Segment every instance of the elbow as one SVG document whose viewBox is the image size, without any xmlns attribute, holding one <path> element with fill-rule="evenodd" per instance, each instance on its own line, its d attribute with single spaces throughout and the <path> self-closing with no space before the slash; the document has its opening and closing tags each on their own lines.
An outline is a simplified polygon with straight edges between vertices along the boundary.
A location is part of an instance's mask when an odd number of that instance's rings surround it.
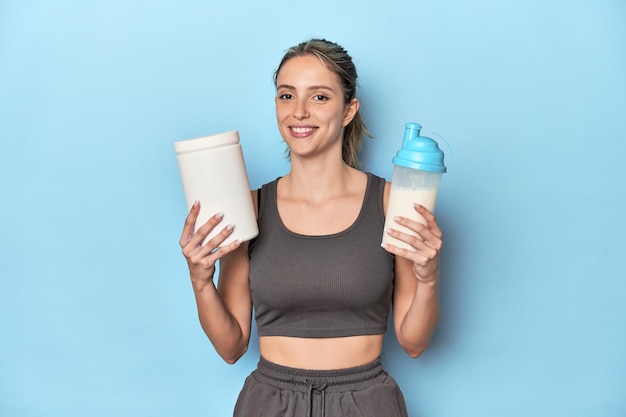
<svg viewBox="0 0 626 417">
<path fill-rule="evenodd" d="M 403 348 L 410 358 L 415 359 L 421 356 L 423 353 L 428 347 L 430 343 L 428 341 L 427 343 L 421 344 L 416 344 L 406 345 L 402 346 Z"/>
<path fill-rule="evenodd" d="M 212 337 L 210 332 L 205 329 L 205 333 L 208 337 L 216 353 L 228 364 L 234 364 L 246 353 L 248 346 L 249 338 L 242 336 L 244 335 L 239 334 L 234 337 Z M 222 334 L 222 336 L 228 336 L 223 334 Z"/>
<path fill-rule="evenodd" d="M 243 348 L 238 351 L 230 352 L 231 353 L 222 352 L 218 352 L 220 356 L 227 364 L 232 365 L 236 363 L 245 353 L 247 350 L 247 346 L 244 346 Z"/>
<path fill-rule="evenodd" d="M 421 356 L 421 354 L 427 349 L 423 348 L 414 348 L 412 349 L 405 349 L 407 353 L 410 358 L 415 359 Z"/>
<path fill-rule="evenodd" d="M 222 358 L 227 364 L 232 365 L 236 363 L 238 361 L 239 357 L 235 357 L 229 358 L 231 357 L 226 357 L 222 356 Z"/>
</svg>

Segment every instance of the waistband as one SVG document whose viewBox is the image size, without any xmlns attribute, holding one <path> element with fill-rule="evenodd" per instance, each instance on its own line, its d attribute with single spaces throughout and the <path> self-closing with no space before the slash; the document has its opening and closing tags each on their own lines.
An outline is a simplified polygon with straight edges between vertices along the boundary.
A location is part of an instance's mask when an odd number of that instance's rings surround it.
<svg viewBox="0 0 626 417">
<path fill-rule="evenodd" d="M 311 370 L 288 367 L 270 362 L 261 357 L 255 372 L 257 379 L 281 389 L 288 389 L 305 392 L 322 387 L 325 392 L 343 392 L 364 389 L 386 378 L 386 374 L 382 366 L 380 357 L 373 361 L 356 367 L 328 370 Z"/>
</svg>

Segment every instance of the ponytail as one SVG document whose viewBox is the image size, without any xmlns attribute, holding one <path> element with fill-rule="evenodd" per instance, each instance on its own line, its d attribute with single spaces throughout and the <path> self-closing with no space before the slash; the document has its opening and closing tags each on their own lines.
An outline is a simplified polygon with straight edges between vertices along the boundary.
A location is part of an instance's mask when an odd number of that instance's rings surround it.
<svg viewBox="0 0 626 417">
<path fill-rule="evenodd" d="M 342 146 L 342 158 L 346 164 L 354 168 L 359 168 L 360 164 L 358 158 L 362 143 L 363 136 L 372 137 L 365 125 L 360 115 L 359 110 L 357 112 L 352 120 L 344 129 L 344 134 Z"/>
</svg>

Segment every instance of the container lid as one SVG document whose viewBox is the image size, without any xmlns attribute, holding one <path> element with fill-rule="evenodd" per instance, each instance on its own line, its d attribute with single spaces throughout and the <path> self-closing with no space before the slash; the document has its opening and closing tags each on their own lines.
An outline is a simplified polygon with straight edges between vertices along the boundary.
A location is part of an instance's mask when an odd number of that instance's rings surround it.
<svg viewBox="0 0 626 417">
<path fill-rule="evenodd" d="M 405 132 L 402 147 L 393 159 L 393 164 L 401 166 L 430 172 L 441 173 L 447 172 L 444 163 L 444 153 L 440 150 L 436 141 L 427 137 L 420 136 L 421 124 L 410 122 L 405 124 Z"/>
<path fill-rule="evenodd" d="M 188 140 L 174 142 L 174 147 L 177 154 L 180 154 L 199 151 L 239 143 L 239 136 L 238 131 L 229 131 L 231 132 L 220 133 Z"/>
</svg>

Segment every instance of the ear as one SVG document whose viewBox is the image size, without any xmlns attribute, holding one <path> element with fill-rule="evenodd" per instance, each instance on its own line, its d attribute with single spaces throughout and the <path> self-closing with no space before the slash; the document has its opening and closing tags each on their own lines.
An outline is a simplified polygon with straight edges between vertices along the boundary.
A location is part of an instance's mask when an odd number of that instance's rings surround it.
<svg viewBox="0 0 626 417">
<path fill-rule="evenodd" d="M 353 119 L 359 110 L 360 104 L 359 100 L 357 98 L 353 98 L 351 102 L 347 105 L 344 114 L 344 119 L 343 117 L 342 127 L 346 127 Z"/>
</svg>

